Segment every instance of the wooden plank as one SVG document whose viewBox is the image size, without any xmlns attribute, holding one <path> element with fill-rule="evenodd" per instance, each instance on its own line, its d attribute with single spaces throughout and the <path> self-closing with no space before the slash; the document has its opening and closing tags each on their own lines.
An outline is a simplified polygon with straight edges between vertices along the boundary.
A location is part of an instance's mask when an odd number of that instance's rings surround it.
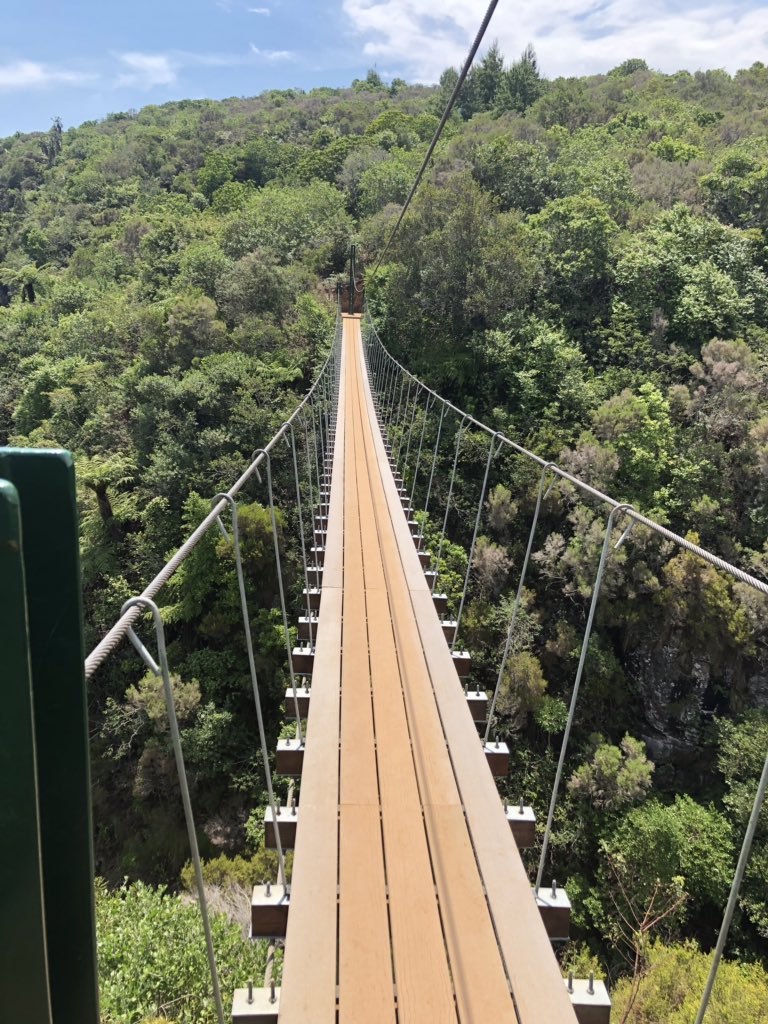
<svg viewBox="0 0 768 1024">
<path fill-rule="evenodd" d="M 436 887 L 440 897 L 441 914 L 460 1018 L 464 1021 L 493 1021 L 497 1024 L 517 1024 L 518 1020 L 468 832 L 463 810 L 456 806 L 425 806 L 424 811 L 432 851 Z"/>
<path fill-rule="evenodd" d="M 371 805 L 342 805 L 340 812 L 340 843 L 339 960 L 339 1016 L 342 1021 L 364 1021 L 371 1024 L 395 1024 L 395 1010 L 389 934 L 379 807 Z"/>
<path fill-rule="evenodd" d="M 508 825 L 496 787 L 488 769 L 443 632 L 406 523 L 379 431 L 373 430 L 374 445 L 387 504 L 402 563 L 437 706 L 450 752 L 455 776 L 504 962 L 523 1024 L 536 1024 L 544 1020 L 553 1024 L 574 1024 L 575 1014 L 563 986 L 559 969 L 530 892 L 530 885 Z M 362 382 L 370 422 L 375 422 L 369 384 Z"/>
<path fill-rule="evenodd" d="M 361 527 L 358 497 L 359 475 L 357 426 L 355 416 L 357 410 L 356 381 L 352 377 L 351 400 L 348 410 L 344 497 L 345 524 L 344 539 L 344 588 L 345 598 L 343 628 L 341 731 L 342 753 L 340 787 L 340 804 L 379 804 L 371 698 L 362 552 Z M 347 373 L 354 374 L 353 345 L 349 343 L 347 349 L 348 356 Z M 345 331 L 352 325 L 345 321 Z"/>
<path fill-rule="evenodd" d="M 375 457 L 374 430 L 366 409 L 361 410 L 367 451 L 372 507 L 378 530 L 383 574 L 387 582 L 399 671 L 407 721 L 402 725 L 410 731 L 420 804 L 409 809 L 411 818 L 423 808 L 428 842 L 453 985 L 461 1019 L 488 1019 L 515 1022 L 514 1008 L 468 833 L 413 613 L 392 520 L 397 515 L 404 521 L 402 508 L 391 514 L 387 504 L 382 477 L 392 479 L 389 468 L 382 470 Z M 390 747 L 381 738 L 379 748 L 380 774 L 383 778 L 382 761 Z M 394 695 L 388 695 L 382 715 L 394 705 Z M 379 663 L 371 641 L 373 667 Z M 377 737 L 381 729 L 377 713 Z M 387 676 L 395 674 L 388 667 Z M 477 739 L 473 726 L 472 739 Z"/>
<path fill-rule="evenodd" d="M 279 1019 L 282 1024 L 305 1024 L 309 1019 L 318 1024 L 336 1024 L 337 958 L 336 954 L 338 858 L 339 724 L 343 566 L 344 411 L 346 404 L 346 378 L 342 368 L 339 395 L 339 416 L 334 453 L 334 469 L 326 550 L 325 578 L 321 596 L 321 613 L 316 634 L 316 650 L 301 790 L 301 823 L 295 848 Z"/>
<path fill-rule="evenodd" d="M 398 1021 L 456 1020 L 455 1005 L 443 938 L 406 717 L 382 558 L 381 544 L 372 491 L 373 480 L 369 458 L 370 444 L 365 442 L 370 429 L 362 399 L 360 379 L 359 345 L 355 345 L 354 372 L 357 390 L 354 428 L 359 439 L 359 499 L 365 579 L 365 597 L 377 746 L 377 756 L 392 935 L 392 954 L 398 991 Z"/>
<path fill-rule="evenodd" d="M 397 983 L 399 1021 L 448 1021 L 456 1019 L 454 1000 L 432 870 L 415 771 L 409 748 L 408 730 L 397 659 L 390 626 L 387 593 L 381 590 L 371 590 L 367 595 L 369 617 L 374 704 L 378 745 L 377 754 L 382 800 L 382 821 L 386 855 L 395 978 Z"/>
<path fill-rule="evenodd" d="M 474 846 L 521 1020 L 525 1024 L 543 1020 L 573 1024 L 575 1017 L 569 998 L 563 999 L 562 981 L 558 965 L 531 894 L 530 884 L 508 824 L 479 741 L 470 744 L 461 739 L 467 735 L 467 723 L 471 718 L 438 622 L 436 631 L 431 628 L 429 613 L 434 613 L 428 593 L 411 593 L 414 610 L 420 624 L 427 657 L 435 689 Z"/>
<path fill-rule="evenodd" d="M 350 1020 L 395 1021 L 395 1012 L 390 940 L 371 691 L 358 487 L 365 484 L 366 471 L 358 435 L 359 421 L 359 402 L 354 374 L 354 326 L 348 319 L 345 323 L 345 361 L 350 390 L 345 415 L 344 539 L 344 611 L 342 633 L 340 805 L 339 861 L 339 995 L 340 1017 Z"/>
</svg>

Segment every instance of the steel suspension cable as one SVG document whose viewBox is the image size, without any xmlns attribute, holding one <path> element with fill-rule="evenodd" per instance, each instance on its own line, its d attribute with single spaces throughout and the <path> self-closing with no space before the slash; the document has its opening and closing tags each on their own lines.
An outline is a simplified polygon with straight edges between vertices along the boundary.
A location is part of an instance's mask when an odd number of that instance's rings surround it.
<svg viewBox="0 0 768 1024">
<path fill-rule="evenodd" d="M 559 791 L 579 694 L 580 686 L 589 649 L 589 645 L 606 565 L 610 551 L 612 536 L 617 516 L 630 510 L 631 506 L 624 504 L 620 504 L 610 510 L 605 530 L 605 535 L 593 588 L 588 616 L 581 647 L 580 656 L 572 691 L 567 720 L 561 743 L 560 753 L 552 790 L 534 889 L 537 895 L 540 890 Z M 627 537 L 626 529 L 614 547 L 618 548 Z"/>
<path fill-rule="evenodd" d="M 425 519 L 428 514 L 428 509 L 431 496 L 435 472 L 439 446 L 446 409 L 445 405 L 442 403 L 434 449 L 426 495 L 424 510 Z"/>
<path fill-rule="evenodd" d="M 386 243 L 375 264 L 371 274 L 371 279 L 375 276 L 399 229 L 412 200 L 418 188 L 458 97 L 492 17 L 498 4 L 498 0 L 491 0 L 482 21 L 475 38 L 427 151 L 412 187 L 401 210 L 395 225 Z"/>
<path fill-rule="evenodd" d="M 185 764 L 183 754 L 165 638 L 164 626 L 159 608 L 154 602 L 143 596 L 128 599 L 121 608 L 122 616 L 135 609 L 139 617 L 147 610 L 151 613 L 156 636 L 158 660 L 153 659 L 150 653 L 134 631 L 131 624 L 126 626 L 126 635 L 145 664 L 155 676 L 161 679 L 169 722 L 170 732 L 195 876 L 215 1006 L 219 1024 L 225 1024 L 224 1012 L 201 862 Z"/>
<path fill-rule="evenodd" d="M 227 507 L 227 502 L 222 499 L 200 523 L 146 587 L 139 596 L 144 599 L 153 600 L 207 533 Z M 142 614 L 141 606 L 134 604 L 127 608 L 87 657 L 85 663 L 85 675 L 88 680 L 116 649 Z M 322 385 L 325 375 L 336 366 L 335 353 L 338 346 L 338 326 L 341 321 L 340 308 L 337 308 L 337 328 L 336 337 L 329 353 L 309 390 L 288 419 L 288 423 L 293 423 L 313 401 L 314 395 Z M 256 459 L 251 461 L 242 474 L 226 493 L 231 497 L 236 496 L 256 473 L 265 456 L 260 454 Z M 265 452 L 270 453 L 286 433 L 283 425 L 264 447 Z"/>
<path fill-rule="evenodd" d="M 477 510 L 472 538 L 468 555 L 466 572 L 456 620 L 456 625 L 451 645 L 451 651 L 454 651 L 458 636 L 473 564 L 474 555 L 488 483 L 492 463 L 501 447 L 501 442 L 497 450 L 496 445 L 497 438 L 501 435 L 497 433 L 491 439 Z"/>
<path fill-rule="evenodd" d="M 289 672 L 293 694 L 296 718 L 296 729 L 299 746 L 303 746 L 303 737 L 292 655 L 286 599 L 282 575 L 282 566 L 273 491 L 271 465 L 271 458 L 264 448 L 260 451 L 266 456 L 266 469 L 269 506 L 280 602 Z"/>
<path fill-rule="evenodd" d="M 245 584 L 240 537 L 238 509 L 235 500 L 227 495 L 219 494 L 213 498 L 215 503 L 222 499 L 228 502 L 231 513 L 232 535 L 230 536 L 219 517 L 218 524 L 225 539 L 233 545 L 239 593 L 249 668 L 258 726 L 262 759 L 270 808 L 272 812 L 275 841 L 278 857 L 280 880 L 284 891 L 288 891 L 284 854 L 278 819 L 278 809 L 275 799 L 257 674 Z"/>
</svg>

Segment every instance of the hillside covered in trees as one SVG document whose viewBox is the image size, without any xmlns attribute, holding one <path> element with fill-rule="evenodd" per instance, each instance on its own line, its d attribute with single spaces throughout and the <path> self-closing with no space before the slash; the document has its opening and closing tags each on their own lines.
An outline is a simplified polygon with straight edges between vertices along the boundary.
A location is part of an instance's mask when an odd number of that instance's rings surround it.
<svg viewBox="0 0 768 1024">
<path fill-rule="evenodd" d="M 662 75 L 638 59 L 591 78 L 545 80 L 530 49 L 508 66 L 494 46 L 472 73 L 420 192 L 367 296 L 385 345 L 437 390 L 515 440 L 765 579 L 768 573 L 768 68 Z M 0 140 L 0 444 L 67 447 L 78 459 L 88 646 L 94 643 L 204 514 L 295 405 L 326 351 L 350 241 L 370 264 L 380 252 L 457 77 L 449 68 L 436 88 L 383 83 L 376 71 L 346 89 L 270 92 L 254 98 L 180 102 L 107 116 L 103 121 Z M 553 843 L 557 878 L 573 900 L 576 938 L 564 958 L 621 980 L 618 1004 L 627 1021 L 688 1020 L 690 993 L 675 978 L 702 974 L 701 954 L 714 940 L 768 740 L 768 607 L 761 596 L 638 528 L 612 560 L 593 638 Z M 208 857 L 259 854 L 263 792 L 231 551 L 213 530 L 162 596 L 193 798 Z M 127 877 L 138 889 L 99 890 L 101 926 L 110 929 L 118 901 L 165 919 L 171 903 L 142 884 L 178 886 L 187 848 L 160 692 L 126 648 L 97 673 L 89 691 L 98 871 L 114 886 Z M 500 700 L 498 730 L 514 751 L 503 794 L 545 811 L 604 527 L 601 512 L 560 485 L 545 505 L 519 632 Z M 479 684 L 493 686 L 536 495 L 536 472 L 509 457 L 489 497 L 464 621 Z M 251 482 L 240 513 L 271 736 L 281 729 L 285 655 L 264 490 Z M 764 1022 L 768 980 L 768 818 L 763 815 L 729 951 L 734 958 L 728 1021 Z M 465 563 L 484 455 L 482 439 L 469 432 L 460 455 L 458 501 L 445 577 Z M 295 524 L 283 515 L 286 578 L 299 595 Z M 108 1021 L 140 1021 L 147 1005 L 138 999 L 106 1010 Z M 637 966 L 650 972 L 641 985 L 630 981 Z"/>
</svg>

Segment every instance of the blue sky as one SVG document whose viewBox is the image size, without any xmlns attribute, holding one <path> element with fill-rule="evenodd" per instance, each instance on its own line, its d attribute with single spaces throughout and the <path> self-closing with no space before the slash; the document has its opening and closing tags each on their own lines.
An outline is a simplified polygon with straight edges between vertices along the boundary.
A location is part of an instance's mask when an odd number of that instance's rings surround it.
<svg viewBox="0 0 768 1024">
<path fill-rule="evenodd" d="M 434 82 L 443 68 L 461 61 L 486 6 L 486 0 L 158 0 L 133 0 L 129 3 L 102 0 L 27 0 L 4 9 L 0 39 L 0 137 L 18 131 L 45 130 L 57 114 L 68 126 L 115 111 L 182 98 L 251 95 L 268 88 L 345 85 L 375 64 L 385 78 L 399 75 L 413 81 Z M 717 67 L 733 71 L 761 59 L 768 61 L 768 0 L 501 0 L 488 37 L 497 37 L 504 53 L 513 58 L 531 40 L 546 75 L 603 72 L 630 56 L 644 56 L 651 65 L 665 71 Z"/>
</svg>

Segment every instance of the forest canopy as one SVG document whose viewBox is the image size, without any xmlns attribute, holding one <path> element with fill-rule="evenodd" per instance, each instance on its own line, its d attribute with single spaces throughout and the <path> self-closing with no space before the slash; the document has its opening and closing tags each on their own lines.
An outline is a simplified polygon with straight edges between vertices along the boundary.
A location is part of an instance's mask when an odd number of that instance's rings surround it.
<svg viewBox="0 0 768 1024">
<path fill-rule="evenodd" d="M 768 575 L 768 67 L 662 75 L 641 59 L 628 59 L 605 75 L 547 80 L 531 47 L 510 62 L 493 45 L 472 71 L 430 170 L 366 298 L 386 346 L 438 391 L 521 444 L 765 579 Z M 93 647 L 127 598 L 142 588 L 297 403 L 326 354 L 351 241 L 369 267 L 380 253 L 458 75 L 448 68 L 435 88 L 383 81 L 377 71 L 343 89 L 287 90 L 225 101 L 189 100 L 108 115 L 99 121 L 0 139 L 0 444 L 66 447 L 75 453 L 79 485 L 87 643 Z M 683 1020 L 692 997 L 678 978 L 698 978 L 714 940 L 768 739 L 768 608 L 762 596 L 639 527 L 611 562 L 589 656 L 552 846 L 553 869 L 573 899 L 576 945 L 564 956 L 620 981 L 617 998 L 632 1020 Z M 206 857 L 259 854 L 264 801 L 231 547 L 211 531 L 162 595 L 185 750 Z M 117 911 L 177 921 L 188 908 L 150 885 L 177 887 L 188 850 L 156 680 L 124 649 L 93 678 L 90 699 L 96 852 L 105 885 L 99 888 L 100 927 L 111 930 Z M 545 809 L 605 524 L 598 509 L 558 485 L 545 505 L 495 725 L 514 750 L 502 796 Z M 493 688 L 536 497 L 536 474 L 509 457 L 487 498 L 465 614 L 465 636 L 478 686 Z M 241 526 L 270 736 L 279 734 L 287 672 L 266 496 L 254 482 L 242 498 Z M 742 895 L 724 985 L 745 1005 L 728 1020 L 762 1020 L 768 958 L 768 823 L 763 814 Z M 449 590 L 464 577 L 484 447 L 470 431 L 458 456 L 456 506 L 441 572 Z M 287 501 L 277 515 L 294 611 L 300 592 L 294 516 Z M 246 963 L 222 924 L 219 937 L 235 970 Z M 665 909 L 652 933 L 642 931 L 649 905 Z M 114 1021 L 140 1020 L 114 997 Z"/>
</svg>

